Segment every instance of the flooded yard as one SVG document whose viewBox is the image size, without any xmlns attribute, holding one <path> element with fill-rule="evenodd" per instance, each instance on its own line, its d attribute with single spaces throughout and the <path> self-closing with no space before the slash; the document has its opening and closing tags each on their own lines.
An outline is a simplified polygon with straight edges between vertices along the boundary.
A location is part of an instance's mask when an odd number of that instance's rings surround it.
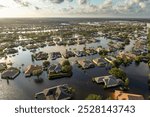
<svg viewBox="0 0 150 117">
<path fill-rule="evenodd" d="M 85 99 L 88 95 L 89 94 L 93 93 L 95 94 L 99 94 L 103 96 L 103 98 L 107 98 L 116 88 L 106 89 L 103 88 L 103 86 L 92 82 L 92 78 L 95 77 L 99 76 L 108 75 L 108 69 L 105 68 L 107 67 L 96 67 L 89 69 L 83 70 L 77 66 L 76 61 L 84 58 L 88 59 L 92 59 L 96 58 L 100 56 L 99 54 L 83 57 L 73 57 L 68 59 L 73 67 L 73 73 L 72 77 L 67 78 L 63 78 L 52 80 L 48 80 L 48 76 L 46 71 L 44 71 L 40 77 L 43 78 L 43 82 L 39 83 L 35 82 L 36 76 L 28 77 L 26 78 L 23 72 L 27 66 L 31 64 L 35 64 L 42 65 L 43 60 L 39 61 L 32 61 L 31 54 L 32 54 L 29 50 L 25 51 L 22 50 L 22 46 L 21 48 L 20 46 L 15 49 L 18 49 L 18 53 L 14 56 L 12 55 L 8 55 L 6 59 L 1 59 L 0 62 L 4 61 L 8 62 L 10 61 L 14 64 L 11 66 L 19 68 L 21 72 L 19 76 L 15 79 L 13 80 L 8 80 L 0 79 L 0 98 L 3 99 L 34 99 L 34 94 L 43 90 L 43 89 L 62 84 L 68 84 L 74 88 L 76 93 L 75 94 L 74 99 Z M 150 70 L 147 64 L 142 62 L 137 66 L 134 62 L 129 66 L 125 67 L 121 66 L 122 69 L 126 72 L 128 77 L 129 77 L 130 82 L 129 87 L 130 88 L 129 92 L 133 93 L 142 94 L 146 99 L 150 93 L 147 82 L 148 78 L 147 74 L 150 73 Z M 54 52 L 58 52 L 57 51 L 62 53 L 66 51 L 66 49 L 71 50 L 75 49 L 80 50 L 82 50 L 85 46 L 89 48 L 89 47 L 93 47 L 95 48 L 99 46 L 101 46 L 108 49 L 108 45 L 107 45 L 110 40 L 103 37 L 99 37 L 100 42 L 83 45 L 61 46 L 45 46 L 47 47 L 37 49 L 37 52 L 41 51 L 49 53 Z M 131 40 L 130 44 L 127 46 L 125 46 L 125 51 L 129 51 L 133 48 L 134 40 Z M 63 60 L 65 58 L 60 58 L 56 60 L 51 60 L 49 57 L 48 60 L 52 63 L 57 63 Z"/>
</svg>

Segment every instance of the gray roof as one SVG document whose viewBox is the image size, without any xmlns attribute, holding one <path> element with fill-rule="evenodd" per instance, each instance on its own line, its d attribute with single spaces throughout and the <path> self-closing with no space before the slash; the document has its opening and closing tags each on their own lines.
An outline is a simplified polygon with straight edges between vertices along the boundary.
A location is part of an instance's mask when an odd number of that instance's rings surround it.
<svg viewBox="0 0 150 117">
<path fill-rule="evenodd" d="M 117 79 L 115 79 L 117 78 L 111 75 L 109 76 L 105 76 L 105 78 L 103 80 L 106 86 L 109 87 L 117 86 L 119 83 Z"/>
<path fill-rule="evenodd" d="M 104 81 L 103 82 L 104 77 L 95 77 L 94 79 L 96 83 L 103 83 Z"/>
<path fill-rule="evenodd" d="M 36 94 L 36 99 L 41 99 L 56 100 L 61 100 L 70 99 L 71 97 L 71 95 L 67 92 L 66 92 L 68 89 L 68 85 L 61 85 L 59 86 L 54 87 L 47 89 L 46 89 L 41 92 Z"/>
</svg>

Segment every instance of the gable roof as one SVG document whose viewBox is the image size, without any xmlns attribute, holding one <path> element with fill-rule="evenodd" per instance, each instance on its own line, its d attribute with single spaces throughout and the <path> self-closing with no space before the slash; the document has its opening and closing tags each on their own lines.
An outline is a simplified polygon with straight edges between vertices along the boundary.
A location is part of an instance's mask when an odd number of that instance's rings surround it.
<svg viewBox="0 0 150 117">
<path fill-rule="evenodd" d="M 37 99 L 41 99 L 54 100 L 61 100 L 70 99 L 71 98 L 70 94 L 66 92 L 67 86 L 69 85 L 61 85 L 47 89 L 45 89 L 41 92 L 37 94 Z"/>
</svg>

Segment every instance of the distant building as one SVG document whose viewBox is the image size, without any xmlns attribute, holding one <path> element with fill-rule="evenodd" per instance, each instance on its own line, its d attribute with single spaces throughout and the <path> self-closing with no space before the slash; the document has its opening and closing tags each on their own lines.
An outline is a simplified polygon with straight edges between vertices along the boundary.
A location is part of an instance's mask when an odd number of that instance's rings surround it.
<svg viewBox="0 0 150 117">
<path fill-rule="evenodd" d="M 79 60 L 77 61 L 79 65 L 81 65 L 82 68 L 85 69 L 91 68 L 95 66 L 93 62 L 89 60 Z"/>
<path fill-rule="evenodd" d="M 119 58 L 125 59 L 134 60 L 136 57 L 136 55 L 131 53 L 124 52 L 120 52 L 118 55 Z"/>
<path fill-rule="evenodd" d="M 105 60 L 111 64 L 114 64 L 114 60 L 115 62 L 116 60 L 117 59 L 111 56 L 108 56 L 104 58 Z"/>
<path fill-rule="evenodd" d="M 95 58 L 97 59 L 93 59 L 93 63 L 94 63 L 98 66 L 105 66 L 106 65 L 106 61 L 104 59 L 100 58 Z"/>
<path fill-rule="evenodd" d="M 142 95 L 127 93 L 122 92 L 124 91 L 115 90 L 115 91 L 112 96 L 114 98 L 112 99 L 119 100 L 144 100 L 144 97 Z"/>
<path fill-rule="evenodd" d="M 68 49 L 66 52 L 61 55 L 65 58 L 67 58 L 74 57 L 75 55 L 72 51 L 68 51 Z"/>
<path fill-rule="evenodd" d="M 48 56 L 48 54 L 43 52 L 39 52 L 33 55 L 36 60 L 47 60 Z"/>
</svg>

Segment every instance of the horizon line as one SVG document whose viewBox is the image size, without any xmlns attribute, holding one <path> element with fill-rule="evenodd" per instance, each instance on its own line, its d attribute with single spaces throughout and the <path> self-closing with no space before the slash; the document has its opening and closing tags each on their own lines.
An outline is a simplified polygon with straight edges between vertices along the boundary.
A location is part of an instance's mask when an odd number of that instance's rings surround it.
<svg viewBox="0 0 150 117">
<path fill-rule="evenodd" d="M 39 19 L 50 18 L 61 18 L 59 19 L 65 18 L 67 18 L 70 19 L 68 18 L 72 19 L 70 18 L 75 19 L 81 18 L 86 19 L 150 19 L 149 17 L 66 17 L 68 16 L 64 17 L 58 17 L 60 16 L 56 17 L 46 17 L 42 16 L 44 17 L 0 17 L 0 19 L 17 19 L 15 18 L 20 19 L 24 19 L 22 18 L 29 19 L 34 19 L 41 18 Z"/>
</svg>

